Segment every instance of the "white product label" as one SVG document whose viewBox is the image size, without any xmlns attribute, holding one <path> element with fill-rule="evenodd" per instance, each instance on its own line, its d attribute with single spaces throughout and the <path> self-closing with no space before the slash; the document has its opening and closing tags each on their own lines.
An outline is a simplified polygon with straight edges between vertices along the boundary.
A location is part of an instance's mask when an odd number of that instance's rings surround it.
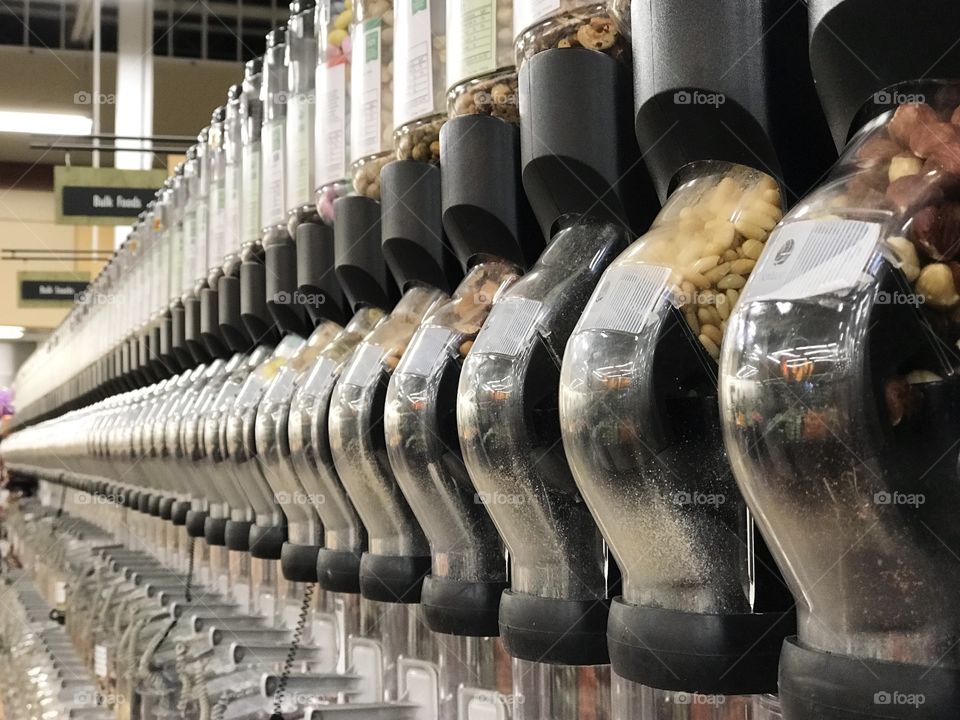
<svg viewBox="0 0 960 720">
<path fill-rule="evenodd" d="M 54 601 L 56 605 L 60 606 L 65 604 L 67 600 L 66 585 L 65 581 L 57 581 L 54 585 Z"/>
<path fill-rule="evenodd" d="M 208 267 L 207 260 L 209 251 L 207 242 L 209 229 L 209 210 L 206 202 L 200 202 L 196 211 L 196 219 L 195 238 L 192 250 L 193 254 L 187 257 L 192 258 L 192 275 L 191 282 L 205 276 Z"/>
<path fill-rule="evenodd" d="M 510 297 L 495 304 L 486 322 L 478 335 L 470 354 L 484 353 L 505 355 L 514 358 L 536 331 L 536 323 L 542 307 L 541 303 L 535 300 L 519 297 Z"/>
<path fill-rule="evenodd" d="M 560 0 L 528 0 L 514 3 L 514 38 L 518 37 L 521 33 L 539 20 L 550 14 L 560 10 L 561 6 Z"/>
<path fill-rule="evenodd" d="M 342 382 L 349 385 L 366 386 L 382 369 L 383 348 L 377 345 L 363 343 L 355 353 L 343 375 Z"/>
<path fill-rule="evenodd" d="M 284 166 L 285 162 L 284 133 L 285 126 L 283 120 L 274 120 L 263 125 L 261 136 L 261 143 L 263 150 L 263 202 L 261 222 L 263 226 L 286 223 L 285 201 Z"/>
<path fill-rule="evenodd" d="M 439 720 L 439 683 L 437 667 L 430 663 L 401 657 L 397 662 L 400 681 L 399 696 L 405 700 L 417 706 L 413 716 L 417 720 Z"/>
<path fill-rule="evenodd" d="M 292 367 L 283 367 L 278 372 L 268 387 L 265 393 L 263 402 L 273 404 L 282 402 L 291 396 L 295 388 L 295 384 L 297 377 L 297 373 Z"/>
<path fill-rule="evenodd" d="M 360 679 L 358 691 L 356 695 L 352 697 L 352 702 L 363 703 L 382 702 L 382 696 L 383 650 L 378 642 L 362 638 L 351 638 L 350 643 L 348 663 L 348 672 L 358 675 Z"/>
<path fill-rule="evenodd" d="M 444 327 L 428 326 L 418 330 L 404 354 L 397 369 L 397 372 L 426 378 L 430 376 L 435 369 L 442 366 L 442 359 L 448 355 L 447 348 L 455 333 Z"/>
<path fill-rule="evenodd" d="M 155 307 L 166 304 L 172 295 L 171 288 L 173 282 L 171 264 L 172 240 L 168 232 L 162 236 L 158 235 L 155 242 L 159 243 L 160 264 L 161 268 L 160 283 L 158 290 Z M 179 276 L 176 276 L 176 282 L 179 282 Z"/>
<path fill-rule="evenodd" d="M 351 112 L 351 138 L 350 142 L 352 162 L 382 152 L 381 116 L 381 22 L 376 17 L 355 26 L 352 39 L 352 74 L 351 101 L 354 107 Z"/>
<path fill-rule="evenodd" d="M 241 208 L 242 237 L 237 247 L 243 242 L 254 240 L 259 238 L 262 228 L 261 221 L 261 177 L 262 172 L 261 149 L 259 143 L 243 147 L 241 195 L 242 199 Z"/>
<path fill-rule="evenodd" d="M 628 265 L 611 267 L 603 276 L 578 324 L 577 331 L 595 329 L 616 331 L 636 335 L 640 333 L 668 291 L 667 283 L 672 271 L 669 267 L 652 265 Z"/>
<path fill-rule="evenodd" d="M 313 154 L 314 114 L 314 98 L 308 95 L 294 95 L 288 99 L 287 116 L 286 158 L 287 156 L 286 205 L 288 210 L 307 204 L 311 204 L 314 190 L 311 174 L 311 167 L 314 160 Z"/>
<path fill-rule="evenodd" d="M 189 285 L 192 268 L 190 261 L 195 257 L 196 249 L 195 245 L 197 234 L 197 217 L 198 207 L 195 206 L 184 213 L 182 225 L 174 229 L 175 240 L 174 246 L 180 245 L 180 251 L 177 255 L 183 254 L 175 260 L 175 264 L 180 266 L 179 274 L 174 269 L 174 276 L 182 289 Z M 185 263 L 183 258 L 188 259 Z"/>
<path fill-rule="evenodd" d="M 209 265 L 219 264 L 224 257 L 227 231 L 227 186 L 235 183 L 228 180 L 226 176 L 217 180 L 210 189 L 213 202 L 213 210 L 211 219 L 209 256 L 211 261 Z"/>
<path fill-rule="evenodd" d="M 225 172 L 225 193 L 223 219 L 223 230 L 218 247 L 218 260 L 223 258 L 232 250 L 239 247 L 241 235 L 240 214 L 240 195 L 241 169 L 239 165 L 227 165 Z"/>
<path fill-rule="evenodd" d="M 869 261 L 878 252 L 881 227 L 878 223 L 844 220 L 811 220 L 790 223 L 776 229 L 767 240 L 766 247 L 745 288 L 742 297 L 743 302 L 783 300 L 789 301 L 829 294 L 842 295 L 861 284 Z"/>
<path fill-rule="evenodd" d="M 497 51 L 496 0 L 449 0 L 447 15 L 448 28 L 451 45 L 447 55 L 447 69 L 448 87 L 456 84 L 463 80 L 487 74 L 497 69 Z"/>
<path fill-rule="evenodd" d="M 345 126 L 347 106 L 346 83 L 346 62 L 341 60 L 333 64 L 323 64 L 318 67 L 317 78 L 317 98 L 318 96 L 316 145 L 317 163 L 317 185 L 321 186 L 346 178 L 347 168 Z"/>
<path fill-rule="evenodd" d="M 498 692 L 494 690 L 461 686 L 457 690 L 457 720 L 508 720 L 509 714 L 506 699 Z"/>
<path fill-rule="evenodd" d="M 413 120 L 436 113 L 433 99 L 431 20 L 430 0 L 398 0 L 395 5 L 396 15 L 396 25 L 394 97 L 394 126 L 400 127 Z"/>
<path fill-rule="evenodd" d="M 103 678 L 108 678 L 108 650 L 106 646 L 100 644 L 96 644 L 94 650 L 94 669 L 96 676 Z"/>
</svg>

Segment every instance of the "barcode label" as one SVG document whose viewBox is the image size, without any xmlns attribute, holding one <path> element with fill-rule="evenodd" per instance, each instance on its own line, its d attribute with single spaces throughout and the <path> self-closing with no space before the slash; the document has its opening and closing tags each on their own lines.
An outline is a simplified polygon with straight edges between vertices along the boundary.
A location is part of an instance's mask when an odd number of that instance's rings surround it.
<svg viewBox="0 0 960 720">
<path fill-rule="evenodd" d="M 497 31 L 496 24 L 496 0 L 451 0 L 447 18 L 450 42 L 460 41 L 461 53 L 449 52 L 447 56 L 447 69 L 448 85 L 452 85 L 462 80 L 487 74 L 497 69 L 496 54 Z"/>
<path fill-rule="evenodd" d="M 381 33 L 380 20 L 375 18 L 355 26 L 352 41 L 352 76 L 351 99 L 354 106 L 351 113 L 351 146 L 352 162 L 382 152 L 381 111 Z"/>
<path fill-rule="evenodd" d="M 603 276 L 578 325 L 578 331 L 591 329 L 608 330 L 635 335 L 640 333 L 668 291 L 668 281 L 672 271 L 669 267 L 653 265 L 624 265 L 611 268 Z"/>
<path fill-rule="evenodd" d="M 400 127 L 413 120 L 434 114 L 437 110 L 434 106 L 432 71 L 431 11 L 430 0 L 398 0 L 396 7 L 395 82 L 394 87 L 395 127 Z"/>
<path fill-rule="evenodd" d="M 366 386 L 381 370 L 383 366 L 382 362 L 383 350 L 380 346 L 363 343 L 355 353 L 343 375 L 342 382 L 346 384 L 358 386 Z"/>
<path fill-rule="evenodd" d="M 317 74 L 317 94 L 319 101 L 317 112 L 317 140 L 316 146 L 317 162 L 317 185 L 321 186 L 344 179 L 347 173 L 345 126 L 346 110 L 346 65 L 343 61 L 331 65 L 323 64 Z"/>
<path fill-rule="evenodd" d="M 771 234 L 766 247 L 744 290 L 742 301 L 796 300 L 828 294 L 843 294 L 861 284 L 870 258 L 878 252 L 881 227 L 877 223 L 843 220 L 812 220 L 791 223 L 777 229 Z"/>
<path fill-rule="evenodd" d="M 498 354 L 513 357 L 517 355 L 536 330 L 536 325 L 542 306 L 539 301 L 520 297 L 512 297 L 495 304 L 471 351 L 473 355 L 481 353 Z"/>
<path fill-rule="evenodd" d="M 443 364 L 437 360 L 448 354 L 448 347 L 455 336 L 454 332 L 447 328 L 432 326 L 421 328 L 415 335 L 404 354 L 396 372 L 427 378 L 432 374 L 433 370 Z"/>
<path fill-rule="evenodd" d="M 108 650 L 104 645 L 96 644 L 94 650 L 94 670 L 97 677 L 104 678 L 108 678 Z"/>
</svg>

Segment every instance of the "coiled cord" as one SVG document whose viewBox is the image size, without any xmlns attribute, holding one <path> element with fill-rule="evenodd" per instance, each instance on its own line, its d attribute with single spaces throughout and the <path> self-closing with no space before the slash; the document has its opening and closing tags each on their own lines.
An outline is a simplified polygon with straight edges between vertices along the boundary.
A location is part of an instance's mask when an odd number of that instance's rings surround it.
<svg viewBox="0 0 960 720">
<path fill-rule="evenodd" d="M 296 626 L 293 633 L 289 649 L 282 668 L 274 698 L 274 709 L 270 720 L 283 720 L 282 709 L 282 704 L 288 682 L 304 632 L 307 620 L 309 616 L 311 602 L 315 587 L 314 583 L 306 583 Z"/>
</svg>

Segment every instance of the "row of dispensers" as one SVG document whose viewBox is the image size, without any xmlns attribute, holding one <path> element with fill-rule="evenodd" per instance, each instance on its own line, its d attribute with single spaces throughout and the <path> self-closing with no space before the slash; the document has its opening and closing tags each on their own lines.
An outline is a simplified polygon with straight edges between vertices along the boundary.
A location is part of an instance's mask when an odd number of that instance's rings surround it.
<svg viewBox="0 0 960 720">
<path fill-rule="evenodd" d="M 68 718 L 340 718 L 440 720 L 847 720 L 952 717 L 960 703 L 958 431 L 960 427 L 960 4 L 941 1 L 619 0 L 611 5 L 540 1 L 345 0 L 344 4 L 297 2 L 213 120 L 71 314 L 18 374 L 15 426 L 0 448 L 16 496 L 4 528 L 25 571 L 6 581 L 8 602 L 33 609 L 34 634 L 54 633 L 35 612 L 45 602 L 98 686 L 92 706 L 64 696 L 56 671 L 27 686 L 39 699 L 7 703 L 8 719 L 59 706 Z"/>
</svg>

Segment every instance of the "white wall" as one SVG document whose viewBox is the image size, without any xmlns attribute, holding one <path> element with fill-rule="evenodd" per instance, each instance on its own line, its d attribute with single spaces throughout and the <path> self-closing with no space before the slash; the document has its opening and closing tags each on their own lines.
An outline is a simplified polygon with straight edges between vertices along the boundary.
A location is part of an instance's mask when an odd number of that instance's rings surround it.
<svg viewBox="0 0 960 720">
<path fill-rule="evenodd" d="M 0 387 L 9 387 L 12 383 L 16 371 L 22 363 L 36 347 L 35 343 L 23 341 L 0 341 Z"/>
</svg>

